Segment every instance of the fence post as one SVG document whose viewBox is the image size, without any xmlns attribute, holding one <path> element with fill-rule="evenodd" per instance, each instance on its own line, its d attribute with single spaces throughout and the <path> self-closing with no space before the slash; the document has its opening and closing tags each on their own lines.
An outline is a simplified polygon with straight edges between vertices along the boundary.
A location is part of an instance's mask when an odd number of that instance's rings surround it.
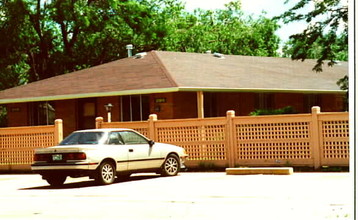
<svg viewBox="0 0 358 220">
<path fill-rule="evenodd" d="M 234 133 L 235 129 L 234 130 L 233 120 L 232 120 L 235 116 L 235 111 L 231 110 L 230 110 L 226 112 L 226 128 L 227 146 L 228 144 L 227 149 L 228 153 L 227 154 L 228 159 L 229 167 L 235 167 L 235 158 L 237 155 L 235 154 L 234 145 L 234 137 L 235 137 Z"/>
<path fill-rule="evenodd" d="M 157 115 L 155 114 L 150 114 L 149 117 L 148 121 L 149 129 L 148 128 L 149 132 L 149 138 L 153 140 L 156 140 L 155 127 L 155 121 L 157 121 Z"/>
<path fill-rule="evenodd" d="M 98 129 L 102 128 L 102 124 L 104 120 L 103 117 L 96 117 L 95 121 L 96 127 L 96 129 Z"/>
<path fill-rule="evenodd" d="M 319 169 L 321 165 L 321 158 L 320 152 L 321 148 L 320 143 L 319 126 L 318 119 L 318 115 L 320 112 L 320 107 L 316 106 L 313 106 L 311 110 L 311 117 L 312 127 L 311 125 L 312 133 L 312 143 L 313 151 L 314 167 L 315 169 Z"/>
<path fill-rule="evenodd" d="M 55 122 L 54 140 L 55 143 L 53 144 L 55 145 L 59 144 L 63 139 L 63 123 L 62 119 L 56 119 Z"/>
<path fill-rule="evenodd" d="M 204 118 L 204 98 L 203 91 L 198 91 L 197 94 L 197 114 L 198 118 Z"/>
</svg>

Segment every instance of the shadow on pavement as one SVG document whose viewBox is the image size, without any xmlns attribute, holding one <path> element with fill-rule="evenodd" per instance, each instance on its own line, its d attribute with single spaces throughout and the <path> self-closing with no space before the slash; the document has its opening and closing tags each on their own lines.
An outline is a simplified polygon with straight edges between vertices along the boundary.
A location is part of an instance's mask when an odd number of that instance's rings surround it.
<svg viewBox="0 0 358 220">
<path fill-rule="evenodd" d="M 58 189 L 69 189 L 80 188 L 104 186 L 106 185 L 100 185 L 95 182 L 97 181 L 91 180 L 87 180 L 85 181 L 68 183 L 63 185 L 59 187 L 50 186 L 50 185 L 34 187 L 26 188 L 21 188 L 18 190 L 39 190 Z M 115 182 L 111 184 L 119 184 L 127 182 L 140 181 L 151 179 L 154 179 L 160 177 L 160 175 L 136 175 L 131 177 L 123 178 L 116 178 Z"/>
</svg>

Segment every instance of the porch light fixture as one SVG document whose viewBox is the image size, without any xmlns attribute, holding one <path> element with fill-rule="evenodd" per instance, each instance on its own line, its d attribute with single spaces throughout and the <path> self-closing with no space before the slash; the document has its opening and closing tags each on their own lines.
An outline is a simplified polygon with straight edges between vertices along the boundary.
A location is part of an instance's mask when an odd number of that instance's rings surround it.
<svg viewBox="0 0 358 220">
<path fill-rule="evenodd" d="M 111 110 L 113 106 L 111 103 L 109 103 L 105 105 L 104 106 L 107 112 L 107 122 L 111 122 Z"/>
</svg>

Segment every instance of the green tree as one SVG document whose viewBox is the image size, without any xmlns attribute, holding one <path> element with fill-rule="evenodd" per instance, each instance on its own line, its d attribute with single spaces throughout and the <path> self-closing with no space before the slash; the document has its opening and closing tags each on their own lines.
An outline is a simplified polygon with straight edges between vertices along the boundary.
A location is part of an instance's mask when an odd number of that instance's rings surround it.
<svg viewBox="0 0 358 220">
<path fill-rule="evenodd" d="M 24 14 L 22 5 L 17 2 L 11 2 L 2 0 L 0 3 L 0 50 L 0 89 L 8 88 L 16 86 L 20 84 L 26 83 L 28 77 L 27 73 L 29 70 L 29 66 L 27 62 L 28 58 L 26 53 L 23 53 L 24 50 L 31 50 L 32 34 L 27 33 L 31 31 L 28 28 L 28 21 Z"/>
<path fill-rule="evenodd" d="M 0 54 L 0 89 L 4 89 L 30 82 L 39 80 L 80 69 L 111 61 L 126 56 L 125 45 L 129 43 L 137 45 L 137 50 L 150 50 L 160 47 L 160 38 L 166 36 L 166 27 L 164 21 L 162 14 L 183 9 L 176 0 L 120 0 L 54 0 L 50 1 L 40 0 L 0 0 L 0 50 L 5 52 Z"/>
<path fill-rule="evenodd" d="M 299 21 L 304 21 L 308 23 L 307 28 L 301 33 L 290 36 L 289 46 L 287 51 L 294 60 L 304 60 L 308 58 L 313 58 L 317 59 L 317 63 L 313 68 L 315 71 L 320 72 L 325 61 L 328 61 L 328 65 L 330 66 L 334 65 L 337 60 L 346 60 L 348 52 L 348 3 L 341 0 L 300 0 L 290 9 L 277 18 L 282 19 L 285 24 L 287 23 Z M 302 12 L 301 8 L 313 6 L 312 11 Z M 286 0 L 286 3 L 290 0 Z"/>
<path fill-rule="evenodd" d="M 329 46 L 332 48 L 332 52 L 335 54 L 336 60 L 337 61 L 348 61 L 348 44 L 342 44 L 342 41 L 344 41 L 346 37 L 342 34 L 338 35 L 336 41 Z M 306 52 L 307 54 L 306 58 L 309 59 L 319 59 L 325 48 L 323 47 L 321 43 L 322 39 L 317 39 Z M 281 55 L 284 57 L 290 57 L 295 53 L 294 49 L 298 50 L 297 49 L 297 45 L 296 45 L 294 40 L 290 39 L 290 40 L 286 42 L 282 49 L 283 54 Z"/>
<path fill-rule="evenodd" d="M 126 56 L 125 44 L 135 44 L 135 51 L 166 50 L 174 51 L 203 52 L 209 50 L 220 53 L 265 56 L 276 56 L 279 40 L 274 33 L 278 26 L 276 22 L 262 16 L 257 19 L 245 16 L 241 10 L 239 1 L 229 3 L 225 10 L 198 10 L 193 13 L 185 12 L 183 3 L 179 0 L 25 0 L 0 0 L 0 55 L 0 90 L 93 66 L 115 60 Z"/>
<path fill-rule="evenodd" d="M 187 52 L 204 52 L 208 50 L 221 53 L 228 54 L 262 56 L 277 56 L 277 51 L 279 43 L 279 39 L 274 32 L 279 28 L 276 22 L 261 16 L 257 19 L 245 15 L 241 10 L 240 0 L 227 4 L 225 9 L 221 10 L 206 10 L 196 9 L 193 14 L 187 13 L 174 26 L 171 33 L 165 38 L 167 39 L 163 49 Z"/>
<path fill-rule="evenodd" d="M 333 66 L 339 60 L 344 61 L 348 61 L 348 0 L 300 0 L 290 9 L 277 18 L 284 20 L 286 24 L 291 22 L 300 21 L 304 21 L 308 23 L 307 28 L 301 33 L 290 36 L 289 42 L 285 44 L 284 51 L 285 55 L 288 56 L 295 60 L 303 60 L 310 58 L 317 59 L 316 65 L 312 68 L 317 72 L 322 72 L 322 68 L 325 62 L 328 61 L 328 66 Z M 346 109 L 348 106 L 348 74 L 337 81 L 337 85 L 343 90 L 347 90 L 346 97 Z M 303 13 L 301 9 L 310 5 L 313 6 L 313 10 Z M 286 3 L 291 0 L 286 0 Z"/>
</svg>

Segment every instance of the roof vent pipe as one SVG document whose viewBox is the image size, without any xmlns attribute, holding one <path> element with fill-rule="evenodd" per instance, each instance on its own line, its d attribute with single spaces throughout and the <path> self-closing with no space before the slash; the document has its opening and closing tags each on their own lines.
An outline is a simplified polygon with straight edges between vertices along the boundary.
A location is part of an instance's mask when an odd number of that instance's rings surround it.
<svg viewBox="0 0 358 220">
<path fill-rule="evenodd" d="M 139 59 L 144 58 L 145 55 L 146 57 L 147 53 L 146 52 L 143 52 L 135 54 L 134 58 Z"/>
<path fill-rule="evenodd" d="M 133 44 L 132 46 L 132 44 L 128 44 L 127 46 L 126 44 L 126 48 L 128 53 L 128 57 L 132 57 Z"/>
</svg>

